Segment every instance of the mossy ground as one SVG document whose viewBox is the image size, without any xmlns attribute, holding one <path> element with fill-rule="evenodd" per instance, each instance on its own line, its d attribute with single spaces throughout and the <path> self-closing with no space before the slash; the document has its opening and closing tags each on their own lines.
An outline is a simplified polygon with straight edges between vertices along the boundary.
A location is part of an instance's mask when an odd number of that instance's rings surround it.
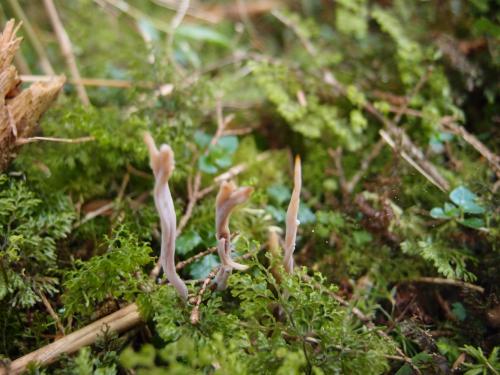
<svg viewBox="0 0 500 375">
<path fill-rule="evenodd" d="M 62 333 L 41 299 L 47 298 L 68 333 L 135 300 L 140 304 L 146 324 L 121 336 L 103 334 L 96 344 L 35 373 L 159 373 L 277 373 L 351 374 L 386 373 L 409 374 L 417 368 L 423 373 L 498 374 L 500 257 L 498 219 L 498 176 L 485 159 L 463 137 L 451 133 L 445 122 L 451 118 L 495 153 L 499 148 L 498 116 L 499 20 L 495 1 L 319 1 L 195 1 L 181 24 L 173 31 L 171 22 L 176 13 L 158 1 L 81 1 L 55 2 L 72 44 L 81 77 L 129 81 L 131 87 L 87 86 L 91 107 L 82 107 L 73 84 L 67 84 L 61 97 L 40 123 L 40 135 L 61 138 L 93 137 L 94 141 L 72 144 L 41 142 L 25 145 L 13 163 L 0 176 L 0 358 L 15 359 L 52 341 Z M 184 260 L 215 245 L 214 210 L 217 177 L 234 166 L 245 164 L 235 181 L 255 189 L 250 202 L 232 216 L 235 252 L 256 254 L 246 261 L 251 270 L 230 276 L 228 291 L 205 294 L 198 326 L 189 322 L 192 305 L 183 305 L 169 286 L 161 286 L 147 277 L 159 253 L 159 222 L 150 193 L 153 183 L 142 132 L 150 131 L 157 142 L 172 145 L 177 165 L 170 184 L 179 221 L 186 212 L 198 173 L 201 194 L 177 240 L 177 259 Z M 292 160 L 299 153 L 303 163 L 303 189 L 295 260 L 301 268 L 278 283 L 270 270 L 275 261 L 265 250 L 270 228 L 283 228 L 292 186 Z M 400 156 L 401 140 L 395 139 L 396 150 L 380 140 L 380 130 L 387 130 L 384 118 L 406 133 L 425 158 L 449 184 L 448 192 L 440 189 Z M 19 1 L 57 72 L 69 73 L 43 6 L 37 2 Z M 203 279 L 219 261 L 217 255 L 209 254 L 179 271 L 184 279 Z M 43 74 L 29 38 L 25 38 L 21 52 L 32 74 Z M 369 329 L 351 311 L 356 306 L 378 326 Z M 17 16 L 10 0 L 0 2 L 3 19 Z M 444 283 L 442 279 L 467 282 L 484 288 L 483 292 Z M 217 144 L 209 144 L 223 117 L 229 121 Z M 396 347 L 412 360 L 412 366 L 400 360 Z M 330 293 L 349 301 L 349 307 L 341 306 Z M 198 292 L 200 284 L 190 284 L 190 293 Z M 436 283 L 421 282 L 423 277 L 434 278 Z M 375 330 L 385 331 L 390 338 L 381 337 Z"/>
</svg>

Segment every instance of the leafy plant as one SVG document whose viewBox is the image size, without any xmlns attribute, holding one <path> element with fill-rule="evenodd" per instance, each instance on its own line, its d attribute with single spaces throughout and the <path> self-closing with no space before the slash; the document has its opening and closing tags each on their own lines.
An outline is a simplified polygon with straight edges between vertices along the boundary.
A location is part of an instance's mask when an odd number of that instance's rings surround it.
<svg viewBox="0 0 500 375">
<path fill-rule="evenodd" d="M 463 225 L 471 228 L 478 229 L 484 227 L 485 223 L 483 219 L 477 215 L 483 214 L 487 211 L 477 203 L 478 197 L 464 186 L 460 186 L 450 192 L 449 197 L 453 203 L 446 202 L 443 208 L 437 207 L 433 208 L 430 212 L 430 214 L 433 218 L 447 220 L 454 220 Z M 468 218 L 464 216 L 468 214 Z"/>
<path fill-rule="evenodd" d="M 476 363 L 464 362 L 464 366 L 468 369 L 465 373 L 465 375 L 477 375 L 481 374 L 483 375 L 492 374 L 496 375 L 500 374 L 500 362 L 499 355 L 500 347 L 495 347 L 487 357 L 486 357 L 481 348 L 477 348 L 470 345 L 465 345 L 462 349 L 463 352 L 467 354 L 474 359 Z"/>
<path fill-rule="evenodd" d="M 87 261 L 75 260 L 76 269 L 68 272 L 65 276 L 64 286 L 65 290 L 63 297 L 65 305 L 65 314 L 69 316 L 76 313 L 86 316 L 92 314 L 95 310 L 97 305 L 107 299 L 125 300 L 129 301 L 140 293 L 142 288 L 147 284 L 147 277 L 143 271 L 143 267 L 151 263 L 152 259 L 149 255 L 151 248 L 144 243 L 140 242 L 134 234 L 129 232 L 124 226 L 116 229 L 111 238 L 107 239 L 104 244 L 104 253 L 93 257 Z"/>
</svg>

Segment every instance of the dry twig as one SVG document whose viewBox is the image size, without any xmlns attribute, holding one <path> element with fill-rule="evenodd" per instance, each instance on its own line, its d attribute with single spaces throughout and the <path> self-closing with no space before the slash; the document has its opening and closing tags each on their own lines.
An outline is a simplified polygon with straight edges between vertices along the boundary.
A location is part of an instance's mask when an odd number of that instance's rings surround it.
<svg viewBox="0 0 500 375">
<path fill-rule="evenodd" d="M 38 56 L 38 61 L 43 72 L 48 75 L 53 76 L 56 74 L 51 64 L 45 49 L 38 37 L 37 34 L 33 28 L 29 19 L 24 12 L 22 8 L 17 0 L 8 0 L 9 4 L 11 7 L 16 17 L 23 23 L 23 27 L 25 32 L 35 51 Z"/>
<path fill-rule="evenodd" d="M 65 330 L 59 318 L 59 317 L 52 307 L 49 300 L 47 299 L 45 295 L 41 290 L 36 290 L 39 295 L 43 303 L 49 314 L 54 320 L 58 329 L 64 337 L 65 333 Z"/>
<path fill-rule="evenodd" d="M 4 170 L 15 155 L 19 147 L 16 143 L 16 138 L 29 138 L 36 128 L 40 117 L 53 102 L 62 88 L 65 77 L 56 77 L 48 82 L 36 82 L 24 91 L 20 91 L 18 87 L 20 83 L 15 67 L 11 65 L 22 39 L 15 36 L 20 26 L 16 26 L 14 20 L 9 20 L 0 36 L 0 171 Z"/>
<path fill-rule="evenodd" d="M 484 293 L 484 288 L 480 286 L 465 282 L 458 280 L 448 279 L 433 277 L 418 277 L 405 282 L 425 283 L 429 284 L 444 285 L 452 286 L 466 289 L 473 290 L 480 293 Z"/>
<path fill-rule="evenodd" d="M 212 279 L 213 278 L 214 278 L 218 271 L 218 269 L 216 269 L 209 273 L 209 274 L 203 282 L 202 286 L 196 297 L 194 304 L 194 308 L 193 308 L 190 316 L 190 320 L 193 325 L 195 325 L 199 323 L 200 319 L 200 306 L 205 292 Z"/>
<path fill-rule="evenodd" d="M 120 333 L 125 331 L 135 326 L 141 322 L 141 319 L 137 305 L 133 303 L 95 322 L 35 351 L 17 359 L 11 363 L 8 367 L 3 369 L 0 366 L 0 374 L 4 375 L 16 375 L 25 372 L 29 363 L 37 363 L 42 366 L 47 365 L 57 360 L 63 354 L 70 354 L 75 352 L 87 345 L 94 343 L 99 335 L 104 331 Z"/>
<path fill-rule="evenodd" d="M 53 0 L 43 0 L 46 10 L 48 14 L 60 46 L 60 48 L 69 70 L 72 78 L 78 82 L 81 78 L 77 66 L 75 57 L 73 53 L 71 42 L 59 16 Z M 81 101 L 85 105 L 90 105 L 90 102 L 86 92 L 85 88 L 82 84 L 78 83 L 76 85 L 78 95 Z"/>
<path fill-rule="evenodd" d="M 474 135 L 470 133 L 462 126 L 456 124 L 453 118 L 445 118 L 441 123 L 442 127 L 446 130 L 456 135 L 461 137 L 482 155 L 486 159 L 497 176 L 500 178 L 500 157 L 491 151 L 478 139 Z"/>
<path fill-rule="evenodd" d="M 78 138 L 63 138 L 51 137 L 47 137 L 35 136 L 37 137 L 21 138 L 17 138 L 16 141 L 16 145 L 23 145 L 28 143 L 32 143 L 41 141 L 45 141 L 61 143 L 82 143 L 91 141 L 95 141 L 95 137 L 91 136 L 82 137 Z"/>
<path fill-rule="evenodd" d="M 406 133 L 393 122 L 381 114 L 370 101 L 364 101 L 363 106 L 364 110 L 372 115 L 384 125 L 385 129 L 380 129 L 380 134 L 385 141 L 409 163 L 423 175 L 427 179 L 441 190 L 445 192 L 449 190 L 449 184 L 443 176 L 439 172 L 434 165 L 427 160 L 421 150 L 414 144 Z M 324 82 L 335 89 L 338 92 L 344 96 L 347 96 L 347 90 L 341 83 L 337 81 L 331 72 L 327 71 L 323 73 Z"/>
</svg>

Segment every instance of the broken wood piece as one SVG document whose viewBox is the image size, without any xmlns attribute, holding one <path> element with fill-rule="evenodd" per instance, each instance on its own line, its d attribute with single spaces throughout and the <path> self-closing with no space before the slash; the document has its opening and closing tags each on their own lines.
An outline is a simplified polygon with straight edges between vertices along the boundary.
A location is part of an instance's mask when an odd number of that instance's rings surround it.
<svg viewBox="0 0 500 375">
<path fill-rule="evenodd" d="M 19 48 L 22 38 L 16 37 L 16 33 L 19 27 L 14 20 L 9 20 L 0 36 L 0 171 L 5 170 L 11 160 L 15 157 L 20 145 L 16 142 L 18 138 L 29 138 L 36 129 L 40 118 L 56 98 L 66 80 L 64 76 L 53 77 L 50 81 L 33 83 L 29 88 L 22 91 L 18 88 L 21 82 L 16 69 L 12 64 L 15 55 Z"/>
<path fill-rule="evenodd" d="M 24 356 L 17 359 L 5 368 L 0 367 L 0 375 L 7 374 L 13 375 L 20 374 L 26 371 L 27 367 L 30 363 L 36 363 L 42 366 L 52 363 L 58 359 L 61 355 L 74 353 L 83 347 L 94 343 L 98 337 L 106 332 L 113 332 L 120 333 L 129 329 L 139 324 L 142 321 L 137 304 L 133 303 L 66 336 L 54 342 Z"/>
</svg>

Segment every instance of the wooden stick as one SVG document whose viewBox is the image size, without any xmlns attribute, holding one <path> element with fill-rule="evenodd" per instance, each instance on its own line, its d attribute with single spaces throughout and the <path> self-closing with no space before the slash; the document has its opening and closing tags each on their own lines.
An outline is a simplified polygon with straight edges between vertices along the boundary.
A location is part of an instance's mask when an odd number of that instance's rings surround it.
<svg viewBox="0 0 500 375">
<path fill-rule="evenodd" d="M 49 137 L 45 137 L 38 136 L 34 137 L 22 138 L 17 138 L 16 143 L 16 145 L 20 145 L 42 141 L 46 141 L 64 143 L 82 143 L 95 140 L 95 137 L 91 136 L 87 136 L 79 138 L 65 138 Z"/>
<path fill-rule="evenodd" d="M 424 154 L 411 140 L 407 134 L 392 121 L 381 114 L 371 102 L 366 101 L 362 104 L 364 110 L 372 115 L 384 125 L 385 129 L 381 129 L 379 132 L 383 139 L 393 148 L 409 163 L 423 175 L 427 179 L 441 190 L 445 192 L 449 190 L 450 186 L 446 179 L 442 176 L 434 165 L 426 159 Z M 347 89 L 337 80 L 332 73 L 324 70 L 323 75 L 324 82 L 335 89 L 339 93 L 344 96 L 347 96 Z"/>
<path fill-rule="evenodd" d="M 56 324 L 57 327 L 63 336 L 65 335 L 65 330 L 59 318 L 59 317 L 52 307 L 52 306 L 48 300 L 45 295 L 41 290 L 36 290 L 39 295 L 43 303 L 49 314 L 54 320 Z"/>
<path fill-rule="evenodd" d="M 196 298 L 194 303 L 195 305 L 191 313 L 190 318 L 191 323 L 194 325 L 198 324 L 200 320 L 200 313 L 199 311 L 203 296 L 210 282 L 215 276 L 219 270 L 218 266 L 217 269 L 210 272 L 209 274 L 204 281 L 200 290 Z"/>
<path fill-rule="evenodd" d="M 81 79 L 77 66 L 75 57 L 72 50 L 71 42 L 67 33 L 58 14 L 55 6 L 53 0 L 43 0 L 47 12 L 58 40 L 62 53 L 70 72 L 71 77 L 77 81 Z M 90 101 L 87 95 L 85 88 L 82 84 L 76 84 L 77 93 L 82 103 L 86 106 L 90 105 Z"/>
<path fill-rule="evenodd" d="M 129 329 L 142 321 L 139 312 L 137 304 L 133 303 L 95 322 L 31 353 L 19 358 L 14 361 L 5 369 L 0 369 L 0 374 L 7 374 L 14 375 L 23 373 L 31 362 L 44 366 L 56 361 L 62 354 L 70 354 L 75 352 L 87 345 L 94 343 L 98 336 L 105 331 L 120 333 Z"/>
<path fill-rule="evenodd" d="M 87 78 L 73 79 L 74 78 L 67 80 L 67 83 L 75 85 L 94 86 L 101 87 L 124 88 L 133 88 L 135 87 L 152 89 L 157 86 L 152 82 L 148 82 L 142 81 L 136 82 L 124 80 L 109 79 L 101 78 Z M 50 75 L 20 75 L 20 79 L 24 82 L 35 82 L 42 81 L 40 82 L 48 81 L 52 80 L 54 77 Z"/>
<path fill-rule="evenodd" d="M 491 151 L 478 139 L 474 135 L 470 133 L 462 126 L 460 126 L 455 123 L 453 118 L 445 118 L 441 123 L 444 129 L 451 132 L 456 135 L 460 136 L 485 158 L 489 163 L 491 167 L 497 176 L 500 177 L 500 157 Z"/>
<path fill-rule="evenodd" d="M 425 283 L 441 285 L 446 285 L 463 288 L 472 290 L 476 291 L 480 293 L 484 293 L 484 288 L 480 286 L 465 282 L 458 280 L 448 279 L 433 277 L 419 277 L 410 280 L 404 281 L 406 282 Z"/>
<path fill-rule="evenodd" d="M 56 74 L 51 64 L 45 49 L 39 39 L 28 18 L 17 0 L 8 0 L 9 4 L 17 18 L 22 21 L 24 30 L 35 51 L 38 56 L 40 66 L 43 72 L 48 75 L 53 76 Z"/>
</svg>

